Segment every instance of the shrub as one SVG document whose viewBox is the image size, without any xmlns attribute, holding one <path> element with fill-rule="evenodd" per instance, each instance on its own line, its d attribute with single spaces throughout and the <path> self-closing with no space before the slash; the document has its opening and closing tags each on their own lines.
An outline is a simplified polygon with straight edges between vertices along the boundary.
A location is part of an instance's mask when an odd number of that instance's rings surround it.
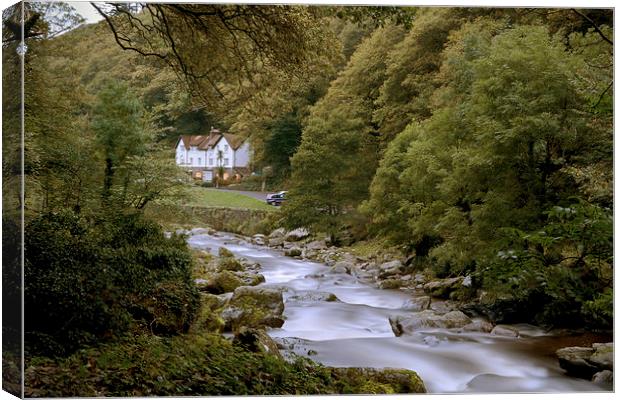
<svg viewBox="0 0 620 400">
<path fill-rule="evenodd" d="M 166 240 L 159 225 L 144 220 L 139 214 L 119 215 L 112 218 L 89 219 L 69 211 L 40 215 L 26 226 L 25 287 L 25 300 L 26 316 L 25 323 L 26 351 L 31 354 L 64 355 L 95 341 L 122 335 L 135 326 L 143 325 L 159 333 L 171 334 L 187 330 L 198 307 L 198 293 L 191 278 L 191 256 L 182 238 L 174 236 Z"/>
</svg>

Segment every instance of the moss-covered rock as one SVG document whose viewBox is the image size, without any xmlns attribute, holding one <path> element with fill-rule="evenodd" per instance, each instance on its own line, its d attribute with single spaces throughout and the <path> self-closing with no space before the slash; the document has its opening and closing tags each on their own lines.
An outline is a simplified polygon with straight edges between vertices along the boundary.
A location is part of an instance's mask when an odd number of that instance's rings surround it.
<svg viewBox="0 0 620 400">
<path fill-rule="evenodd" d="M 244 270 L 245 267 L 240 261 L 233 257 L 221 257 L 218 261 L 218 269 L 221 271 L 240 271 Z"/>
<path fill-rule="evenodd" d="M 263 353 L 272 355 L 280 359 L 283 359 L 277 345 L 271 337 L 262 329 L 256 329 L 243 327 L 234 335 L 233 343 L 240 346 L 249 351 L 256 353 Z"/>
<path fill-rule="evenodd" d="M 427 393 L 424 384 L 420 377 L 413 371 L 402 369 L 392 369 L 388 368 L 384 369 L 366 368 L 332 368 L 332 376 L 342 385 L 341 389 L 341 393 L 346 394 L 362 394 Z"/>
<path fill-rule="evenodd" d="M 218 254 L 220 257 L 229 258 L 234 258 L 234 254 L 231 251 L 224 247 L 220 247 L 218 253 Z"/>
<path fill-rule="evenodd" d="M 220 294 L 229 292 L 233 292 L 237 288 L 244 285 L 243 281 L 233 273 L 229 271 L 223 271 L 213 275 L 205 282 L 199 285 L 199 290 L 214 294 Z"/>
<path fill-rule="evenodd" d="M 242 286 L 236 288 L 229 303 L 224 309 L 221 314 L 226 323 L 226 329 L 236 332 L 242 327 L 252 328 L 275 327 L 281 327 L 284 322 L 282 315 L 284 308 L 284 304 L 281 291 L 271 288 Z"/>
<path fill-rule="evenodd" d="M 403 286 L 403 282 L 399 279 L 389 279 L 382 281 L 378 286 L 382 289 L 397 289 Z"/>
</svg>

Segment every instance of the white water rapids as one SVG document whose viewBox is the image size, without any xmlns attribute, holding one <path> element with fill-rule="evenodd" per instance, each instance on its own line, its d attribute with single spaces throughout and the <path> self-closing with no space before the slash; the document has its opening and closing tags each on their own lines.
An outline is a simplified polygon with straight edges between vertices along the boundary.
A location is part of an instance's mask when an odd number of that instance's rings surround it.
<svg viewBox="0 0 620 400">
<path fill-rule="evenodd" d="M 412 335 L 394 336 L 387 317 L 394 314 L 405 315 L 409 312 L 400 309 L 413 295 L 397 290 L 383 290 L 375 288 L 351 275 L 332 272 L 331 268 L 323 264 L 283 256 L 279 251 L 246 242 L 233 235 L 223 234 L 213 235 L 192 235 L 188 240 L 190 247 L 208 250 L 215 254 L 222 245 L 236 255 L 261 264 L 261 272 L 266 278 L 264 285 L 283 287 L 285 324 L 280 328 L 267 331 L 273 338 L 289 338 L 295 352 L 328 366 L 345 367 L 381 367 L 404 368 L 416 371 L 423 380 L 429 393 L 472 392 L 489 392 L 493 393 L 603 391 L 602 387 L 588 381 L 566 376 L 548 347 L 556 338 L 533 326 L 517 326 L 521 334 L 520 338 L 509 338 L 480 333 L 458 333 L 445 329 L 429 329 L 417 331 Z M 310 294 L 314 292 L 326 292 L 335 294 L 340 302 L 313 301 L 307 297 L 300 300 L 290 299 L 297 294 Z"/>
</svg>

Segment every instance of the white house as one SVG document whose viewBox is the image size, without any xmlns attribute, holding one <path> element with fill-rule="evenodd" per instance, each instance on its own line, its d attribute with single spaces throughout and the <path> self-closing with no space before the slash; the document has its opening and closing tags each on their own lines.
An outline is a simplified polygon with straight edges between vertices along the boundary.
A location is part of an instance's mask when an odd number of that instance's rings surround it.
<svg viewBox="0 0 620 400">
<path fill-rule="evenodd" d="M 206 181 L 212 181 L 220 167 L 223 171 L 223 178 L 228 179 L 232 177 L 239 178 L 249 173 L 250 146 L 247 140 L 239 136 L 227 133 L 222 133 L 217 129 L 212 129 L 208 135 L 184 135 L 179 137 L 176 146 L 176 164 L 188 169 L 194 178 Z"/>
</svg>

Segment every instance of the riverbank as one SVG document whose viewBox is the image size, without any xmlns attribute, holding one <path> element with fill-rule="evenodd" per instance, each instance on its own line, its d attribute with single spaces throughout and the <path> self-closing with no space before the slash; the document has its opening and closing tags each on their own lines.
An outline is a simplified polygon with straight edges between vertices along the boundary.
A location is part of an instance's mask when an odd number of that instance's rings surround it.
<svg viewBox="0 0 620 400">
<path fill-rule="evenodd" d="M 378 284 L 357 275 L 361 270 L 369 279 L 375 275 L 355 264 L 349 269 L 331 253 L 340 252 L 325 245 L 325 249 L 310 249 L 331 258 L 327 263 L 319 263 L 303 257 L 306 247 L 315 240 L 300 229 L 280 235 L 257 235 L 251 238 L 224 233 L 202 234 L 198 231 L 191 232 L 188 241 L 193 248 L 217 253 L 224 246 L 238 257 L 261 264 L 260 273 L 266 280 L 259 287 L 281 292 L 285 308 L 279 321 L 266 331 L 283 354 L 302 355 L 329 366 L 345 367 L 404 368 L 418 372 L 428 390 L 433 393 L 464 392 L 598 391 L 610 389 L 609 382 L 600 384 L 568 376 L 560 366 L 553 350 L 574 340 L 607 340 L 603 337 L 580 335 L 576 332 L 550 331 L 527 324 L 493 324 L 481 317 L 469 316 L 460 311 L 449 308 L 450 301 L 432 298 L 426 309 L 418 311 L 420 298 L 427 297 L 423 289 L 381 289 Z M 264 246 L 271 241 L 272 247 Z"/>
</svg>

